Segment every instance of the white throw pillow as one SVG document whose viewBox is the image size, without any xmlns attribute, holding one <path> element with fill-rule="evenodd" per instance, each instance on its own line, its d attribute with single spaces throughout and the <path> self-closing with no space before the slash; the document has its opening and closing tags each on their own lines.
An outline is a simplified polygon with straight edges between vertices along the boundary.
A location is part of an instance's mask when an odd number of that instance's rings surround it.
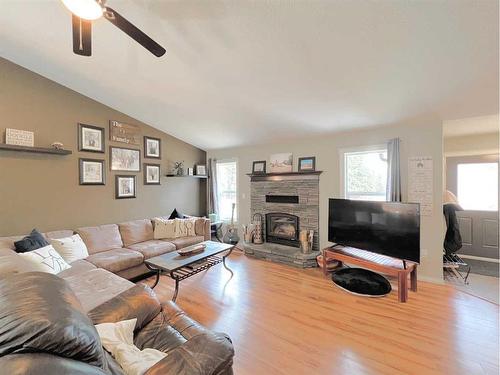
<svg viewBox="0 0 500 375">
<path fill-rule="evenodd" d="M 155 225 L 154 228 L 154 239 L 167 239 L 174 238 L 178 237 L 177 232 L 178 234 L 178 224 L 176 219 L 172 220 L 168 220 L 160 218 L 153 219 Z"/>
<path fill-rule="evenodd" d="M 83 259 L 89 256 L 88 250 L 85 244 L 79 235 L 75 234 L 74 236 L 58 239 L 50 239 L 50 243 L 54 248 L 63 258 L 66 262 L 71 263 L 77 260 Z"/>
<path fill-rule="evenodd" d="M 62 271 L 71 267 L 51 245 L 47 245 L 47 246 L 31 251 L 23 253 L 19 253 L 19 256 L 29 262 L 37 271 L 49 273 L 56 274 Z"/>
<path fill-rule="evenodd" d="M 175 219 L 178 223 L 179 233 L 178 237 L 195 236 L 196 236 L 195 227 L 196 218 L 190 218 L 188 219 Z"/>
<path fill-rule="evenodd" d="M 158 362 L 167 356 L 167 354 L 155 349 L 148 348 L 141 350 L 133 344 L 133 334 L 137 320 L 135 317 L 134 319 L 122 321 L 114 323 L 104 323 L 95 325 L 97 331 L 101 339 L 102 344 L 105 349 L 112 354 L 112 355 L 124 371 L 126 375 L 142 375 Z"/>
</svg>

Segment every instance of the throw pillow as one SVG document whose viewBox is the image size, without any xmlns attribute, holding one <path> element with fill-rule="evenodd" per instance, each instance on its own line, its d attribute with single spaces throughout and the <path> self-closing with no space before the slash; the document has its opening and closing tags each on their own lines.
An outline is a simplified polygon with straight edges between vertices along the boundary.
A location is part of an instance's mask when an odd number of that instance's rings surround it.
<svg viewBox="0 0 500 375">
<path fill-rule="evenodd" d="M 40 232 L 37 231 L 37 229 L 33 229 L 29 235 L 18 241 L 14 242 L 15 248 L 15 252 L 22 253 L 38 249 L 43 247 L 49 245 L 49 243 Z"/>
<path fill-rule="evenodd" d="M 174 208 L 174 209 L 170 215 L 169 218 L 169 220 L 177 219 L 181 219 L 184 218 L 184 215 L 178 212 L 176 208 Z"/>
<path fill-rule="evenodd" d="M 89 256 L 88 250 L 85 244 L 79 235 L 75 234 L 74 236 L 58 239 L 51 239 L 50 242 L 54 248 L 62 257 L 66 262 L 71 263 L 77 260 L 83 259 Z"/>
<path fill-rule="evenodd" d="M 188 219 L 176 219 L 178 228 L 179 228 L 179 233 L 178 237 L 195 236 L 196 236 L 195 226 L 196 218 L 192 218 Z"/>
<path fill-rule="evenodd" d="M 152 220 L 155 222 L 154 229 L 154 239 L 169 239 L 179 237 L 177 236 L 178 228 L 178 223 L 174 220 L 167 220 L 160 218 L 156 218 Z"/>
<path fill-rule="evenodd" d="M 47 273 L 56 274 L 62 271 L 71 267 L 51 245 L 46 246 L 29 252 L 18 254 L 33 265 L 38 271 Z"/>
<path fill-rule="evenodd" d="M 103 346 L 115 359 L 127 375 L 142 375 L 158 362 L 168 355 L 156 349 L 148 348 L 141 350 L 133 344 L 133 335 L 137 320 L 135 317 L 134 319 L 122 321 L 114 323 L 104 323 L 95 325 L 97 331 L 100 337 Z"/>
</svg>

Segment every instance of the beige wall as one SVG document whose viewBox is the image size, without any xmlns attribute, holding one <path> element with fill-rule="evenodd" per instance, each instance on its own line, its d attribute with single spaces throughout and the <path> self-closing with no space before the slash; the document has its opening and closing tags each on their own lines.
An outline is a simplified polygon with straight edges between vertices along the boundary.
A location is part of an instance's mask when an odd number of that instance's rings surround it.
<svg viewBox="0 0 500 375">
<path fill-rule="evenodd" d="M 464 136 L 446 137 L 444 139 L 444 152 L 446 156 L 455 156 L 476 155 L 495 154 L 499 152 L 499 132 L 493 132 L 489 133 L 465 135 Z"/>
<path fill-rule="evenodd" d="M 6 127 L 35 131 L 35 146 L 47 147 L 54 141 L 62 142 L 66 148 L 72 150 L 74 154 L 67 156 L 56 156 L 0 151 L 0 236 L 25 233 L 35 227 L 43 231 L 122 221 L 168 214 L 175 207 L 188 214 L 205 214 L 205 183 L 198 179 L 182 178 L 161 178 L 161 186 L 144 186 L 143 181 L 143 172 L 137 173 L 137 199 L 114 199 L 114 172 L 109 171 L 109 145 L 126 146 L 119 143 L 109 141 L 108 120 L 116 120 L 141 126 L 142 134 L 162 138 L 162 175 L 166 173 L 172 161 L 184 160 L 187 166 L 205 162 L 205 152 L 40 76 L 5 60 L 0 58 L 0 133 L 3 138 Z M 106 154 L 78 152 L 77 139 L 77 122 L 103 127 L 106 131 Z M 80 186 L 78 182 L 78 161 L 79 157 L 106 159 L 106 186 Z M 141 144 L 141 163 L 145 162 Z M 153 158 L 147 162 L 158 163 Z"/>
<path fill-rule="evenodd" d="M 407 197 L 407 180 L 408 156 L 432 156 L 434 160 L 434 206 L 432 216 L 427 217 L 423 216 L 421 223 L 421 265 L 419 271 L 420 279 L 424 279 L 438 282 L 442 282 L 442 249 L 443 235 L 442 190 L 443 186 L 442 167 L 443 147 L 442 142 L 442 125 L 439 120 L 432 118 L 410 121 L 406 124 L 354 132 L 335 134 L 318 138 L 303 139 L 299 141 L 209 151 L 207 157 L 222 159 L 234 157 L 238 159 L 239 174 L 238 179 L 239 195 L 238 199 L 239 213 L 239 222 L 243 224 L 250 222 L 250 188 L 249 177 L 245 174 L 251 172 L 252 161 L 269 159 L 271 153 L 292 152 L 294 156 L 294 170 L 296 170 L 298 157 L 305 156 L 316 156 L 316 168 L 323 171 L 320 178 L 320 244 L 323 248 L 329 245 L 327 240 L 328 198 L 341 196 L 339 151 L 343 148 L 381 144 L 393 137 L 400 137 L 402 141 L 401 148 L 403 199 Z"/>
</svg>

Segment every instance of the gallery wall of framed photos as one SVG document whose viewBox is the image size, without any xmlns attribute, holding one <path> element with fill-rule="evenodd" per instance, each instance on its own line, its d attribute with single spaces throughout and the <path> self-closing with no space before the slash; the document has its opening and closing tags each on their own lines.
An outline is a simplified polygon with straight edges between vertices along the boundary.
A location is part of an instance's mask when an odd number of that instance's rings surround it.
<svg viewBox="0 0 500 375">
<path fill-rule="evenodd" d="M 2 200 L 10 204 L 3 204 L 0 219 L 0 236 L 4 236 L 27 233 L 35 227 L 42 231 L 48 231 L 132 220 L 169 214 L 176 207 L 194 215 L 206 215 L 206 185 L 195 179 L 184 178 L 168 179 L 164 176 L 172 170 L 174 161 L 184 160 L 187 167 L 206 163 L 206 152 L 155 128 L 1 58 L 0 68 L 5 74 L 2 86 L 10 88 L 0 93 L 0 98 L 4 107 L 0 136 L 4 136 L 6 127 L 34 132 L 35 146 L 48 146 L 56 142 L 62 143 L 64 149 L 72 151 L 71 155 L 64 156 L 27 153 L 0 152 L 0 167 L 2 178 L 9 181 L 2 190 Z M 139 150 L 139 171 L 111 170 L 110 147 Z M 110 121 L 137 126 L 139 130 L 138 137 L 127 143 L 111 139 Z M 116 199 L 116 175 L 135 176 L 136 198 L 128 199 Z M 86 141 L 79 144 L 79 124 L 85 125 Z M 138 168 L 135 159 L 123 163 L 126 168 Z M 146 185 L 144 172 L 146 168 L 151 172 Z M 114 135 L 117 137 L 127 136 L 129 129 Z M 146 164 L 158 164 L 160 169 L 153 167 L 145 167 Z M 145 155 L 145 142 L 150 145 Z M 143 137 L 151 138 L 150 142 Z"/>
</svg>

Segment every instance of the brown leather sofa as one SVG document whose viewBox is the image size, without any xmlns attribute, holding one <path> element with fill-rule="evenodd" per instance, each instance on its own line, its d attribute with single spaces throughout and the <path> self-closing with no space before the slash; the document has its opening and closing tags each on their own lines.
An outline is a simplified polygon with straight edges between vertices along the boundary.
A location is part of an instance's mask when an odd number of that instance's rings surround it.
<svg viewBox="0 0 500 375">
<path fill-rule="evenodd" d="M 221 375 L 232 374 L 233 346 L 226 335 L 209 331 L 188 317 L 172 302 L 160 303 L 151 289 L 143 285 L 136 285 L 86 313 L 67 282 L 58 276 L 37 272 L 13 274 L 0 280 L 0 371 L 9 375 L 42 374 L 124 375 L 123 369 L 103 348 L 93 324 L 137 318 L 134 343 L 139 349 L 152 348 L 165 352 L 167 356 L 148 370 L 145 375 L 173 374 L 180 375 Z"/>
</svg>

